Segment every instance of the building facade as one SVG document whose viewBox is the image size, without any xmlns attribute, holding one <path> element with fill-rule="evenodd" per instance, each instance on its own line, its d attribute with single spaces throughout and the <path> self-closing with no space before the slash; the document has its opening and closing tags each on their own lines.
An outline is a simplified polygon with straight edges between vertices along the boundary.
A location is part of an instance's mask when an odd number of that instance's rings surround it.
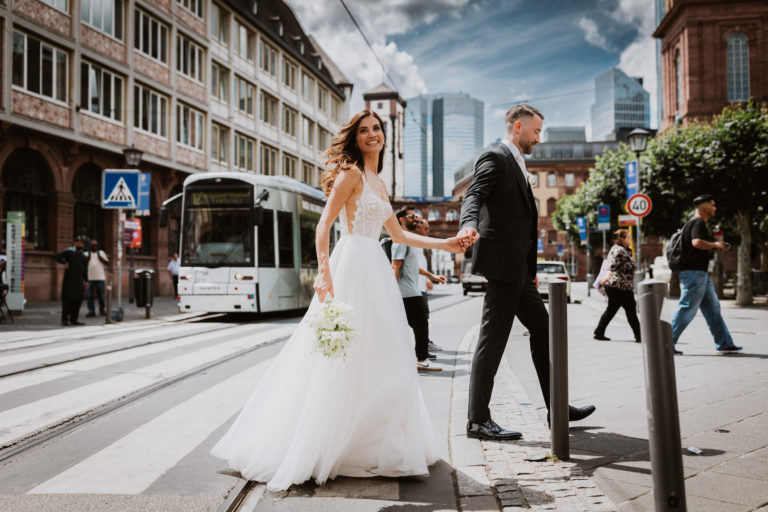
<svg viewBox="0 0 768 512">
<path fill-rule="evenodd" d="M 100 207 L 102 169 L 126 167 L 122 151 L 130 145 L 144 152 L 140 170 L 151 173 L 150 215 L 141 218 L 144 244 L 135 256 L 137 267 L 158 268 L 160 293 L 171 294 L 171 279 L 164 270 L 170 253 L 177 251 L 179 219 L 172 216 L 169 229 L 159 228 L 157 212 L 163 200 L 179 192 L 185 177 L 193 173 L 224 170 L 290 176 L 317 187 L 321 150 L 328 146 L 330 137 L 347 118 L 351 86 L 312 39 L 305 34 L 290 8 L 282 1 L 138 0 L 0 0 L 0 139 L 0 210 L 25 212 L 27 229 L 25 258 L 26 296 L 30 301 L 59 300 L 62 269 L 50 256 L 69 246 L 76 235 L 94 238 L 115 259 L 117 213 Z"/>
<path fill-rule="evenodd" d="M 409 105 L 417 105 L 411 111 L 414 115 L 414 126 L 407 129 L 406 136 L 406 146 L 415 150 L 405 154 L 407 174 L 406 181 L 415 184 L 408 195 L 441 197 L 450 196 L 454 186 L 454 174 L 464 163 L 475 156 L 482 149 L 484 126 L 484 103 L 463 93 L 443 93 L 432 95 L 424 95 L 408 100 Z M 426 183 L 426 192 L 422 189 Z"/>
<path fill-rule="evenodd" d="M 643 78 L 630 77 L 617 68 L 613 68 L 595 78 L 595 102 L 591 107 L 592 140 L 596 141 L 613 140 L 620 140 L 623 133 L 627 133 L 635 128 L 650 128 L 650 95 L 643 87 Z"/>
<path fill-rule="evenodd" d="M 398 93 L 384 84 L 382 84 L 372 90 L 367 92 L 363 96 L 366 109 L 374 111 L 381 117 L 385 124 L 383 128 L 386 136 L 386 145 L 383 163 L 383 169 L 380 176 L 387 186 L 388 193 L 391 198 L 402 197 L 404 189 L 404 138 L 406 102 L 400 97 Z"/>
<path fill-rule="evenodd" d="M 663 16 L 653 35 L 661 42 L 662 115 L 661 130 L 665 130 L 677 123 L 685 123 L 691 120 L 706 119 L 719 112 L 729 103 L 748 100 L 749 98 L 768 99 L 768 3 L 763 0 L 731 0 L 726 2 L 709 0 L 664 0 Z"/>
</svg>

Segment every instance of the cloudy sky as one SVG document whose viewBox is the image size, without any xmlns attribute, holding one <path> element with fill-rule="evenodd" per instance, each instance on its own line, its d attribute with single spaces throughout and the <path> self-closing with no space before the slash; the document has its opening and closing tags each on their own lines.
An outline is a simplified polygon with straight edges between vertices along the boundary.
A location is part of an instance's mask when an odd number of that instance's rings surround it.
<svg viewBox="0 0 768 512">
<path fill-rule="evenodd" d="M 526 100 L 544 111 L 546 126 L 585 126 L 590 136 L 590 108 L 594 100 L 594 77 L 615 66 L 632 76 L 641 76 L 651 97 L 651 123 L 655 128 L 656 110 L 656 91 L 655 44 L 650 35 L 655 29 L 653 0 L 344 0 L 384 64 L 404 99 L 423 93 L 464 92 L 485 102 L 485 142 L 491 142 L 503 133 L 503 114 L 514 102 Z M 313 34 L 330 56 L 355 85 L 352 101 L 352 111 L 362 108 L 362 93 L 389 79 L 355 27 L 339 0 L 288 0 L 306 31 Z"/>
</svg>

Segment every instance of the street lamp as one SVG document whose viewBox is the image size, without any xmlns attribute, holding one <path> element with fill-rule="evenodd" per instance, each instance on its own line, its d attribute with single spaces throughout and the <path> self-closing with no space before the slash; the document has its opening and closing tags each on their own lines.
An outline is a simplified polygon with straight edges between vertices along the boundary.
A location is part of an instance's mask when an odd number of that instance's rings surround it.
<svg viewBox="0 0 768 512">
<path fill-rule="evenodd" d="M 641 190 L 641 168 L 640 157 L 641 153 L 645 151 L 650 133 L 642 128 L 637 128 L 628 134 L 628 140 L 630 147 L 635 153 L 637 157 L 637 188 L 638 194 Z M 635 284 L 639 283 L 644 278 L 644 273 L 641 269 L 641 252 L 640 248 L 641 240 L 641 218 L 636 216 L 636 229 L 637 233 L 636 254 L 637 268 L 635 276 Z"/>
<path fill-rule="evenodd" d="M 131 146 L 124 149 L 123 152 L 126 163 L 129 168 L 137 168 L 141 163 L 143 152 L 131 144 Z M 134 266 L 134 249 L 130 246 L 128 247 L 130 259 L 129 270 L 129 303 L 133 303 L 134 299 L 134 284 L 133 280 Z M 123 243 L 122 238 L 122 229 L 121 232 L 121 243 Z"/>
</svg>

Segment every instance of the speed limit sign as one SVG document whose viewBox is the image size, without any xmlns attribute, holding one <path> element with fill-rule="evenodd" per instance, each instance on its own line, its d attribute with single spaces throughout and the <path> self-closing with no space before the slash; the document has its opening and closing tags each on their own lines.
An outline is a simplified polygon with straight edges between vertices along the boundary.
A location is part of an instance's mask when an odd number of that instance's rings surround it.
<svg viewBox="0 0 768 512">
<path fill-rule="evenodd" d="M 652 203 L 650 199 L 647 195 L 638 193 L 631 196 L 627 202 L 627 209 L 630 214 L 636 217 L 643 217 L 649 214 L 652 208 Z"/>
</svg>

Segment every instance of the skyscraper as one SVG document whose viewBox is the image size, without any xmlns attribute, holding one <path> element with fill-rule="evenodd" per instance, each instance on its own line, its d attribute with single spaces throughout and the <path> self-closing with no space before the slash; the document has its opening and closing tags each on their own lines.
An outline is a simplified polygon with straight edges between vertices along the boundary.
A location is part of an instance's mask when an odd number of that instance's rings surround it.
<svg viewBox="0 0 768 512">
<path fill-rule="evenodd" d="M 650 128 L 650 95 L 643 87 L 642 78 L 630 77 L 617 68 L 613 68 L 595 78 L 595 102 L 592 106 L 592 140 L 596 141 L 605 140 L 620 140 L 631 130 L 638 127 Z"/>
<path fill-rule="evenodd" d="M 407 116 L 405 132 L 405 172 L 406 196 L 450 196 L 454 185 L 454 174 L 458 168 L 476 155 L 482 148 L 483 139 L 484 105 L 482 101 L 470 97 L 463 93 L 442 93 L 434 95 L 423 95 L 407 101 L 411 113 Z"/>
</svg>

